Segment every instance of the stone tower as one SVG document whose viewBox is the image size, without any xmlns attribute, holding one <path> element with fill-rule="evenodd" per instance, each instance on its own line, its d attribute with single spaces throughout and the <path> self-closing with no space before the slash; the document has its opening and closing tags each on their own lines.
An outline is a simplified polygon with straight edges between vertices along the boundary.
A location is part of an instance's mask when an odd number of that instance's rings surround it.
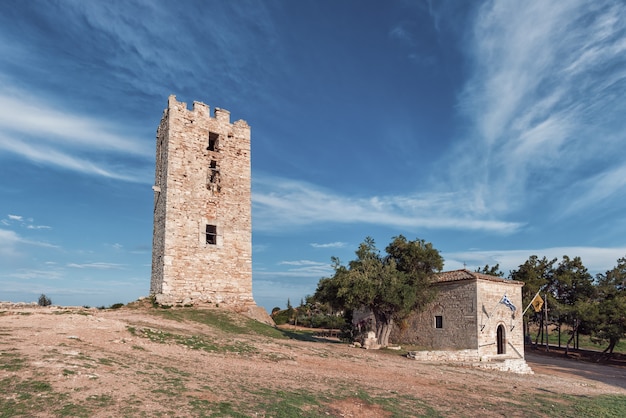
<svg viewBox="0 0 626 418">
<path fill-rule="evenodd" d="M 230 112 L 216 107 L 212 116 L 207 104 L 194 101 L 192 110 L 188 110 L 186 103 L 179 102 L 171 95 L 158 128 L 156 139 L 156 167 L 154 191 L 154 217 L 151 284 L 150 293 L 155 296 L 158 303 L 172 305 L 176 304 L 221 303 L 228 305 L 254 305 L 252 294 L 251 235 L 251 186 L 250 127 L 243 119 L 230 124 Z"/>
</svg>

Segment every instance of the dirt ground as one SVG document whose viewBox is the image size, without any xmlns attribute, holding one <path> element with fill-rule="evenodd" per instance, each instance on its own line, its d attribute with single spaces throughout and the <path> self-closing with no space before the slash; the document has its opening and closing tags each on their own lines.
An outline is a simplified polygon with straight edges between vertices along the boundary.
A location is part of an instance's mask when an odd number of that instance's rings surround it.
<svg viewBox="0 0 626 418">
<path fill-rule="evenodd" d="M 541 355 L 539 351 L 527 350 L 527 361 L 534 371 L 534 375 L 520 375 L 474 368 L 467 365 L 418 362 L 388 351 L 364 350 L 331 341 L 312 342 L 252 335 L 237 336 L 197 323 L 166 320 L 152 314 L 147 309 L 98 310 L 94 309 L 42 308 L 32 306 L 0 310 L 0 379 L 4 386 L 0 390 L 4 407 L 18 403 L 26 381 L 50 382 L 51 387 L 50 402 L 37 416 L 52 416 L 62 408 L 73 408 L 77 416 L 126 416 L 242 416 L 230 411 L 263 404 L 265 409 L 244 411 L 245 416 L 282 416 L 266 412 L 294 396 L 313 396 L 324 405 L 308 412 L 310 416 L 363 417 L 381 417 L 392 416 L 383 407 L 385 400 L 394 399 L 412 403 L 415 416 L 429 415 L 458 416 L 521 416 L 516 409 L 520 404 L 568 396 L 626 395 L 626 368 Z M 148 331 L 170 335 L 201 335 L 242 350 L 201 350 L 170 341 L 159 342 L 146 337 Z M 207 415 L 202 409 L 221 408 L 223 414 Z"/>
</svg>

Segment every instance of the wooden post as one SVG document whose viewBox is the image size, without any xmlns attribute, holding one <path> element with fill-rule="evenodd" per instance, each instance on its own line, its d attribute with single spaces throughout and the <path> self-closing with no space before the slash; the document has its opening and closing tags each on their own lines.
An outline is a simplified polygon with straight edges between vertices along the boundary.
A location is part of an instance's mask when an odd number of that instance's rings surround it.
<svg viewBox="0 0 626 418">
<path fill-rule="evenodd" d="M 547 293 L 545 294 L 546 300 L 543 305 L 544 309 L 544 317 L 545 317 L 544 321 L 546 325 L 546 351 L 550 351 L 550 345 L 548 339 L 548 295 Z"/>
</svg>

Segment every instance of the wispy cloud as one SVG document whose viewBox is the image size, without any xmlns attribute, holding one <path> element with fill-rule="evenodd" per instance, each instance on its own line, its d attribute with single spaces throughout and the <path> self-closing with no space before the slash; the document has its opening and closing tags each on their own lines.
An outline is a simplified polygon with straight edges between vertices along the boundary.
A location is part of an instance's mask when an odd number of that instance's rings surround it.
<svg viewBox="0 0 626 418">
<path fill-rule="evenodd" d="M 321 263 L 309 260 L 299 260 L 295 261 L 282 261 L 278 263 L 281 265 L 288 265 L 303 266 L 303 265 L 307 266 L 316 265 L 320 265 Z"/>
<path fill-rule="evenodd" d="M 51 227 L 50 226 L 42 225 L 27 225 L 27 229 L 32 229 L 36 230 L 43 229 L 51 229 Z"/>
<path fill-rule="evenodd" d="M 132 156 L 147 161 L 152 158 L 151 145 L 136 138 L 125 137 L 111 132 L 109 127 L 102 122 L 81 115 L 68 112 L 61 112 L 58 108 L 32 97 L 26 92 L 9 92 L 0 90 L 0 106 L 7 111 L 0 113 L 0 152 L 9 152 L 36 163 L 50 165 L 86 174 L 128 181 L 149 181 L 148 171 L 142 172 L 133 167 L 120 166 L 120 160 Z M 16 94 L 20 99 L 11 97 Z"/>
<path fill-rule="evenodd" d="M 0 229 L 0 258 L 5 258 L 8 260 L 22 255 L 18 249 L 18 246 L 23 245 L 50 248 L 59 248 L 58 246 L 45 242 L 27 239 L 12 230 Z"/>
<path fill-rule="evenodd" d="M 10 277 L 19 279 L 24 280 L 57 280 L 63 278 L 62 272 L 52 269 L 43 270 L 35 269 L 19 269 L 14 272 L 9 274 Z"/>
<path fill-rule="evenodd" d="M 449 270 L 463 268 L 464 264 L 469 269 L 480 268 L 487 264 L 491 265 L 500 264 L 500 268 L 507 276 L 509 271 L 515 270 L 533 255 L 550 259 L 556 258 L 560 261 L 564 255 L 581 258 L 583 263 L 592 274 L 605 272 L 617 264 L 617 259 L 626 256 L 626 247 L 607 248 L 599 247 L 551 247 L 549 248 L 523 249 L 509 250 L 472 250 L 456 252 L 442 253 L 445 260 L 445 268 Z"/>
<path fill-rule="evenodd" d="M 388 34 L 389 38 L 403 45 L 407 50 L 407 56 L 410 62 L 424 66 L 430 66 L 436 64 L 436 58 L 432 55 L 426 52 L 426 48 L 421 45 L 424 41 L 420 39 L 420 35 L 417 34 L 418 30 L 414 21 L 410 20 L 406 20 L 397 23 L 389 30 Z"/>
<path fill-rule="evenodd" d="M 611 199 L 617 192 L 621 199 L 626 193 L 626 163 L 582 180 L 573 184 L 566 194 L 570 197 L 568 205 L 563 211 L 563 215 L 575 213 L 583 209 L 591 207 L 596 208 L 603 207 L 606 201 Z"/>
<path fill-rule="evenodd" d="M 66 266 L 72 268 L 85 269 L 107 270 L 118 269 L 123 269 L 124 266 L 120 264 L 100 262 L 95 262 L 91 263 L 70 263 Z"/>
<path fill-rule="evenodd" d="M 277 266 L 286 267 L 286 269 L 280 268 L 276 268 L 269 270 L 258 268 L 255 269 L 254 274 L 255 277 L 264 278 L 308 278 L 319 278 L 325 276 L 327 276 L 332 273 L 332 268 L 329 262 L 320 262 L 309 260 L 285 260 L 277 263 Z"/>
<path fill-rule="evenodd" d="M 546 202 L 546 196 L 550 194 L 550 201 L 565 205 L 559 198 L 563 190 L 582 176 L 588 179 L 584 201 L 592 200 L 599 185 L 603 198 L 617 198 L 624 186 L 621 182 L 604 182 L 613 172 L 621 172 L 623 139 L 626 134 L 626 102 L 622 100 L 626 87 L 626 4 L 609 0 L 591 3 L 580 1 L 556 2 L 533 1 L 521 3 L 513 1 L 487 2 L 479 9 L 471 29 L 472 36 L 466 46 L 473 74 L 459 99 L 459 107 L 470 126 L 466 139 L 447 160 L 453 174 L 450 179 L 451 184 L 473 192 L 476 201 L 493 214 L 508 213 L 529 204 Z"/>
<path fill-rule="evenodd" d="M 42 225 L 38 225 L 34 224 L 34 219 L 30 218 L 26 219 L 20 215 L 8 214 L 7 218 L 0 220 L 0 224 L 1 223 L 6 226 L 17 225 L 24 227 L 28 229 L 36 230 L 41 229 L 51 229 L 51 226 Z"/>
<path fill-rule="evenodd" d="M 432 228 L 488 231 L 496 233 L 511 233 L 522 227 L 521 223 L 480 217 L 472 207 L 467 204 L 458 204 L 467 199 L 456 193 L 428 193 L 405 196 L 373 196 L 367 197 L 343 196 L 304 182 L 275 178 L 270 179 L 260 175 L 254 179 L 253 207 L 255 222 L 255 229 L 266 230 L 284 226 L 296 227 L 318 223 L 341 223 L 350 224 L 361 223 L 383 225 L 405 229 L 418 228 Z"/>
<path fill-rule="evenodd" d="M 330 243 L 322 243 L 324 244 L 316 243 L 311 243 L 310 245 L 314 248 L 342 248 L 344 247 L 348 244 L 344 242 L 332 242 Z"/>
<path fill-rule="evenodd" d="M 22 242 L 22 238 L 18 236 L 18 234 L 13 231 L 0 229 L 0 256 L 8 258 L 14 257 L 17 255 L 16 248 L 16 244 Z"/>
<path fill-rule="evenodd" d="M 411 30 L 408 28 L 409 22 L 400 22 L 390 29 L 389 33 L 389 37 L 400 41 L 410 46 L 414 46 L 415 43 L 414 39 L 414 35 L 412 35 Z"/>
<path fill-rule="evenodd" d="M 279 272 L 279 275 L 291 275 L 301 277 L 320 277 L 327 274 L 332 270 L 328 262 L 319 262 L 308 260 L 295 260 L 291 261 L 282 261 L 277 264 L 284 266 L 291 266 L 287 271 Z"/>
<path fill-rule="evenodd" d="M 152 157 L 152 143 L 147 143 L 138 139 L 115 134 L 110 130 L 110 122 L 106 123 L 76 113 L 64 112 L 23 91 L 14 91 L 10 96 L 7 91 L 0 91 L 0 105 L 4 110 L 0 115 L 0 126 L 4 132 L 10 131 L 26 136 L 40 138 L 40 142 L 47 141 L 60 145 L 65 144 L 81 149 L 100 150 L 107 150 L 148 157 Z"/>
</svg>

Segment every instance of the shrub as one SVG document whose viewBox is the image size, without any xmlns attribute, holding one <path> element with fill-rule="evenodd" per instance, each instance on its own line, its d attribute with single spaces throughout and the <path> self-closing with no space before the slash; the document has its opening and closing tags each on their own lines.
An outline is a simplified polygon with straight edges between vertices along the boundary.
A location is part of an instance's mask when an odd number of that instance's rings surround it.
<svg viewBox="0 0 626 418">
<path fill-rule="evenodd" d="M 52 304 L 51 299 L 46 296 L 45 294 L 41 294 L 38 300 L 38 305 L 44 307 L 49 306 Z"/>
<path fill-rule="evenodd" d="M 273 315 L 273 319 L 276 325 L 280 325 L 288 323 L 290 319 L 290 315 L 289 311 L 285 310 L 277 312 Z"/>
</svg>

